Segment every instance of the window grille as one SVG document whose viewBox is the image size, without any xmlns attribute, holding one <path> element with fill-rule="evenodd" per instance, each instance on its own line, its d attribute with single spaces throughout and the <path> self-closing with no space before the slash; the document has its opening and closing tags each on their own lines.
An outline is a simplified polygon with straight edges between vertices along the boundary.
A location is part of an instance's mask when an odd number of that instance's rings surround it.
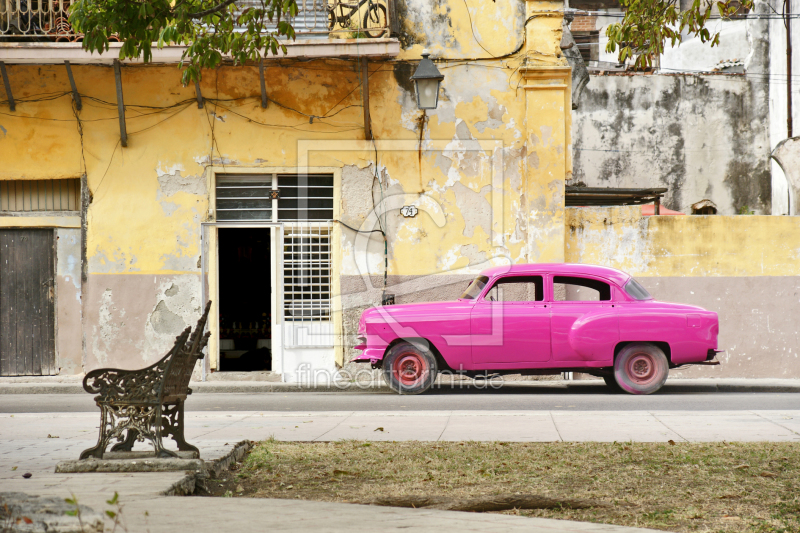
<svg viewBox="0 0 800 533">
<path fill-rule="evenodd" d="M 327 8 L 328 0 L 297 0 L 298 13 L 295 17 L 291 17 L 289 20 L 297 34 L 311 34 L 318 33 L 322 36 L 327 36 L 328 32 L 328 22 L 329 18 Z M 240 0 L 236 2 L 237 9 L 236 14 L 237 18 L 246 8 L 261 8 L 263 3 L 259 0 Z M 277 25 L 274 21 L 272 24 L 266 23 L 266 30 L 275 31 Z M 243 29 L 245 28 L 237 25 L 237 29 Z"/>
<path fill-rule="evenodd" d="M 239 175 L 237 174 L 218 175 L 216 187 L 216 221 L 329 221 L 333 219 L 333 176 L 326 174 L 293 175 L 285 174 Z M 279 190 L 279 198 L 273 203 L 270 194 L 273 189 L 273 182 Z M 277 210 L 277 218 L 272 217 L 273 204 Z"/>
<path fill-rule="evenodd" d="M 0 181 L 0 212 L 70 211 L 80 211 L 80 179 L 76 178 L 69 179 L 31 180 L 8 180 Z"/>
<path fill-rule="evenodd" d="M 331 310 L 331 244 L 332 224 L 328 222 L 305 222 L 286 225 L 284 231 L 284 316 L 287 321 L 319 321 L 330 320 Z"/>
<path fill-rule="evenodd" d="M 311 174 L 307 175 L 277 175 L 277 181 L 280 191 L 280 198 L 278 202 L 278 221 L 300 221 L 309 220 L 328 221 L 333 219 L 333 176 L 324 174 Z"/>
<path fill-rule="evenodd" d="M 68 10 L 72 0 L 0 0 L 0 37 L 12 37 L 17 38 L 21 35 L 47 35 L 57 41 L 65 41 L 72 40 L 66 37 L 76 35 L 68 21 Z"/>
<path fill-rule="evenodd" d="M 270 221 L 272 217 L 272 201 L 270 197 L 270 192 L 272 188 L 272 175 L 221 175 L 217 177 L 216 190 L 216 220 L 221 221 Z"/>
</svg>

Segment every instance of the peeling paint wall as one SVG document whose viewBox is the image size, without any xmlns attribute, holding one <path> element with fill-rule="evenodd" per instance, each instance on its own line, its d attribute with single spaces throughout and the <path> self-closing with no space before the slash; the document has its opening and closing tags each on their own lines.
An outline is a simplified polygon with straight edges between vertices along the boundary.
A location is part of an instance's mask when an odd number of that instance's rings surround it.
<svg viewBox="0 0 800 533">
<path fill-rule="evenodd" d="M 565 253 L 567 262 L 599 264 L 618 268 L 633 275 L 658 299 L 700 306 L 718 313 L 720 320 L 719 346 L 727 352 L 719 357 L 722 363 L 719 367 L 690 368 L 672 371 L 672 375 L 694 377 L 800 378 L 798 347 L 800 332 L 796 318 L 800 312 L 800 222 L 797 217 L 755 216 L 663 216 L 642 217 L 640 207 L 613 208 L 567 208 L 567 235 Z"/>
<path fill-rule="evenodd" d="M 90 201 L 86 214 L 86 282 L 82 285 L 84 367 L 139 368 L 161 356 L 184 327 L 195 323 L 201 309 L 201 223 L 212 219 L 210 167 L 226 169 L 321 167 L 341 168 L 340 221 L 363 230 L 383 229 L 387 235 L 388 289 L 400 302 L 458 295 L 473 273 L 494 264 L 564 260 L 563 185 L 571 170 L 569 70 L 560 50 L 563 3 L 540 0 L 464 4 L 463 0 L 407 0 L 398 2 L 402 24 L 401 52 L 398 58 L 370 61 L 369 91 L 374 144 L 364 142 L 360 67 L 355 60 L 268 61 L 265 71 L 270 106 L 262 110 L 257 67 L 227 65 L 204 73 L 200 88 L 207 100 L 204 109 L 196 108 L 194 87 L 182 87 L 176 66 L 123 66 L 122 83 L 127 113 L 128 147 L 120 147 L 113 69 L 106 66 L 72 65 L 80 93 L 96 98 L 79 113 L 84 129 L 82 153 L 69 95 L 44 102 L 24 102 L 34 94 L 64 92 L 69 85 L 63 65 L 33 66 L 7 65 L 14 94 L 19 100 L 16 116 L 3 116 L 1 180 L 82 175 L 85 162 Z M 342 259 L 332 267 L 341 285 L 345 339 L 350 337 L 360 310 L 379 301 L 383 290 L 384 242 L 379 232 L 366 236 L 337 225 Z M 424 47 L 430 49 L 444 77 L 439 107 L 424 114 L 416 105 L 411 75 Z M 399 214 L 403 205 L 416 205 L 420 214 L 410 219 Z M 319 363 L 328 368 L 334 359 L 326 353 Z M 25 120 L 22 116 L 54 119 L 46 121 Z"/>
<path fill-rule="evenodd" d="M 769 108 L 765 85 L 759 78 L 731 75 L 679 75 L 592 76 L 574 113 L 574 167 L 572 183 L 593 187 L 665 187 L 669 189 L 663 204 L 668 208 L 690 214 L 692 204 L 704 199 L 711 199 L 719 207 L 719 214 L 733 215 L 746 206 L 758 214 L 771 214 L 771 179 L 769 125 Z"/>
<path fill-rule="evenodd" d="M 622 74 L 592 75 L 573 115 L 574 174 L 572 183 L 598 187 L 667 187 L 666 207 L 690 214 L 692 204 L 704 199 L 711 199 L 719 207 L 719 214 L 732 215 L 745 208 L 758 214 L 773 214 L 773 168 L 781 169 L 769 161 L 770 151 L 782 137 L 775 138 L 776 130 L 785 133 L 785 119 L 776 122 L 775 109 L 783 110 L 775 91 L 785 87 L 785 79 L 769 74 L 782 62 L 771 60 L 770 47 L 783 38 L 782 22 L 750 18 L 740 21 L 714 22 L 722 33 L 719 47 L 712 48 L 696 39 L 687 39 L 678 47 L 668 49 L 662 58 L 660 75 Z M 721 59 L 743 61 L 745 74 L 692 74 L 709 70 Z M 772 12 L 767 2 L 757 0 L 752 12 L 764 15 Z M 786 192 L 784 185 L 782 198 L 785 204 Z"/>
<path fill-rule="evenodd" d="M 129 368 L 140 368 L 155 361 L 173 345 L 176 336 L 188 326 L 195 324 L 202 310 L 199 280 L 198 276 L 188 275 L 92 275 L 85 291 L 84 329 L 86 349 L 86 367 L 91 368 L 114 366 Z"/>
<path fill-rule="evenodd" d="M 56 364 L 59 374 L 82 374 L 83 347 L 82 324 L 81 244 L 81 233 L 79 228 L 59 228 L 55 230 L 56 242 L 56 322 L 57 326 L 56 339 Z"/>
</svg>

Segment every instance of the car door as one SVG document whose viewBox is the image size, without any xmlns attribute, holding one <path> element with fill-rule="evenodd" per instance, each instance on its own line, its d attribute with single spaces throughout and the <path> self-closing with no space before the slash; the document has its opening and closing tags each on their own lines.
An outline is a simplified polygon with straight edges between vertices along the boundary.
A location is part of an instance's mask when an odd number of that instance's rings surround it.
<svg viewBox="0 0 800 533">
<path fill-rule="evenodd" d="M 527 363 L 542 362 L 550 360 L 550 315 L 548 306 L 544 299 L 544 278 L 540 276 L 505 276 L 495 280 L 492 286 L 473 306 L 471 317 L 472 361 L 479 368 L 524 368 Z"/>
<path fill-rule="evenodd" d="M 548 297 L 550 301 L 552 354 L 554 362 L 568 362 L 577 364 L 589 361 L 603 361 L 612 365 L 614 348 L 619 339 L 619 322 L 617 310 L 613 299 L 614 289 L 607 281 L 598 278 L 565 274 L 549 276 Z"/>
</svg>

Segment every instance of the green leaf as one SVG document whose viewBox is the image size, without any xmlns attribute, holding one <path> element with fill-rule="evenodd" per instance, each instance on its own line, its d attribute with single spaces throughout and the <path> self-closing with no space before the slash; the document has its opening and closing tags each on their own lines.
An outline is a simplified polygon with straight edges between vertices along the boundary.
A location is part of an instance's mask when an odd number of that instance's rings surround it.
<svg viewBox="0 0 800 533">
<path fill-rule="evenodd" d="M 116 504 L 118 500 L 118 494 L 115 490 L 113 497 L 109 500 L 106 501 L 107 504 L 112 505 Z"/>
<path fill-rule="evenodd" d="M 74 0 L 69 9 L 69 19 L 74 28 L 85 34 L 81 47 L 86 51 L 101 53 L 109 50 L 109 36 L 116 35 L 122 42 L 119 52 L 119 59 L 141 59 L 146 63 L 153 60 L 152 48 L 184 44 L 188 47 L 182 57 L 180 68 L 184 69 L 182 82 L 200 80 L 200 68 L 213 68 L 221 64 L 223 55 L 229 55 L 238 63 L 258 58 L 261 50 L 276 54 L 279 47 L 286 54 L 285 46 L 276 42 L 275 37 L 264 28 L 264 20 L 279 21 L 275 33 L 294 39 L 296 33 L 289 20 L 298 13 L 297 0 L 265 0 L 247 7 L 237 15 L 235 5 L 229 5 L 223 10 L 198 19 L 192 18 L 193 14 L 207 9 L 220 0 L 113 0 Z"/>
<path fill-rule="evenodd" d="M 112 519 L 113 519 L 116 517 L 116 513 L 115 512 L 110 510 L 106 510 L 105 513 L 106 515 Z"/>
</svg>

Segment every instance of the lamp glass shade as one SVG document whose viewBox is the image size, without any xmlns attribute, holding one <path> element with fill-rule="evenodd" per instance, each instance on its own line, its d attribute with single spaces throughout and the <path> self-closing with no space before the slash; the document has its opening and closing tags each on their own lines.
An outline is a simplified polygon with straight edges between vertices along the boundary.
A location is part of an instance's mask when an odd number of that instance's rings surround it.
<svg viewBox="0 0 800 533">
<path fill-rule="evenodd" d="M 419 109 L 436 109 L 438 102 L 439 88 L 441 80 L 437 79 L 414 79 L 417 96 L 417 101 Z"/>
</svg>

